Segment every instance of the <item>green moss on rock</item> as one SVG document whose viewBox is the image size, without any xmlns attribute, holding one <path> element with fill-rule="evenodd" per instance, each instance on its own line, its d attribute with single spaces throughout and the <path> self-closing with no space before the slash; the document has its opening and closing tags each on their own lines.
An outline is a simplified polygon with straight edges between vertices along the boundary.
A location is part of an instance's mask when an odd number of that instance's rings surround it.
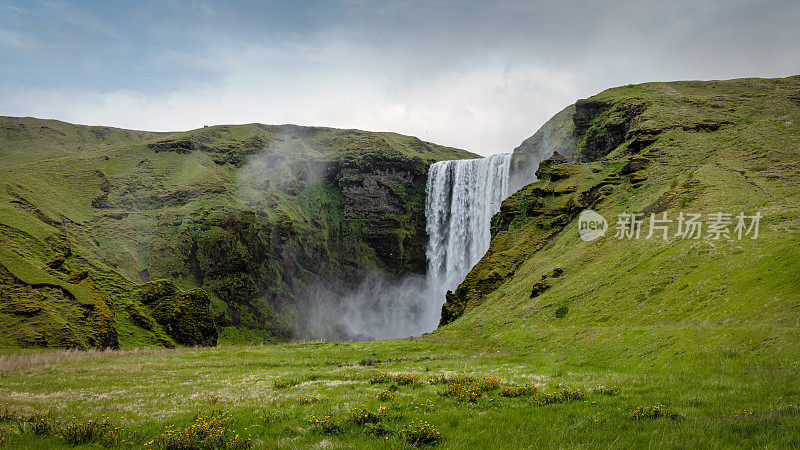
<svg viewBox="0 0 800 450">
<path fill-rule="evenodd" d="M 215 346 L 217 341 L 217 332 L 211 311 L 211 301 L 207 293 L 201 289 L 194 289 L 187 291 L 182 291 L 176 287 L 174 283 L 168 280 L 160 280 L 144 284 L 139 289 L 139 294 L 142 303 L 146 305 L 150 310 L 157 323 L 163 326 L 167 334 L 179 344 L 188 345 Z"/>
</svg>

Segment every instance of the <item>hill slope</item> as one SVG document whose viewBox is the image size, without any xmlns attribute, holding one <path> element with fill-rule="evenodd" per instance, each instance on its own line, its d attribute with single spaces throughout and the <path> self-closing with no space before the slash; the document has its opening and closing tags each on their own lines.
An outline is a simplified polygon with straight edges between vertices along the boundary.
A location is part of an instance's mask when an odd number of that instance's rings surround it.
<svg viewBox="0 0 800 450">
<path fill-rule="evenodd" d="M 432 162 L 475 155 L 396 134 L 282 125 L 213 126 L 181 133 L 155 133 L 75 125 L 50 120 L 4 117 L 0 119 L 0 286 L 0 345 L 67 347 L 214 344 L 219 330 L 224 342 L 263 340 L 287 335 L 293 320 L 292 313 L 307 285 L 335 282 L 344 288 L 355 283 L 366 269 L 391 274 L 425 271 L 424 194 L 427 168 Z"/>
<path fill-rule="evenodd" d="M 800 76 L 781 79 L 746 79 L 725 81 L 653 83 L 610 89 L 567 108 L 515 151 L 513 168 L 522 179 L 535 169 L 527 162 L 558 151 L 569 157 L 556 156 L 537 166 L 539 181 L 526 186 L 506 200 L 494 218 L 491 248 L 444 305 L 439 339 L 498 339 L 526 346 L 537 341 L 595 363 L 605 358 L 622 364 L 635 354 L 660 360 L 685 351 L 773 352 L 775 357 L 796 355 L 800 325 L 800 219 Z M 579 238 L 577 216 L 586 207 L 598 212 L 609 221 L 605 236 L 586 243 Z M 643 221 L 640 239 L 616 238 L 619 214 L 641 213 Z M 679 215 L 699 214 L 705 224 L 699 239 L 676 237 Z M 737 214 L 761 215 L 759 235 L 737 235 Z M 710 222 L 714 213 L 730 213 L 729 237 L 709 238 Z M 673 220 L 666 242 L 660 229 L 648 240 L 650 213 Z"/>
</svg>

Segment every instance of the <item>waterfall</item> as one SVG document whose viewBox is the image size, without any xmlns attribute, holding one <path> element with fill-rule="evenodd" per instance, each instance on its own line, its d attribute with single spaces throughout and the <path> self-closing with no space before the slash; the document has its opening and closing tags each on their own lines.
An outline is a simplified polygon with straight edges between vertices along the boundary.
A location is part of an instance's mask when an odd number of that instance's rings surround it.
<svg viewBox="0 0 800 450">
<path fill-rule="evenodd" d="M 426 319 L 428 329 L 436 328 L 446 291 L 455 289 L 490 247 L 490 218 L 499 210 L 501 202 L 509 195 L 509 174 L 511 154 L 499 154 L 484 158 L 465 160 L 455 160 L 438 162 L 430 166 L 426 189 L 426 228 L 429 240 L 426 252 L 428 261 L 427 272 L 427 283 L 430 293 L 431 303 L 428 308 L 432 313 L 432 317 Z"/>
<path fill-rule="evenodd" d="M 315 338 L 338 339 L 385 339 L 415 336 L 434 330 L 438 325 L 447 290 L 454 290 L 489 248 L 491 216 L 499 210 L 501 201 L 510 193 L 509 175 L 511 154 L 500 154 L 478 159 L 443 161 L 430 165 L 426 188 L 426 228 L 429 239 L 426 251 L 428 263 L 426 277 L 411 273 L 398 280 L 386 278 L 384 274 L 372 273 L 363 279 L 355 289 L 345 295 L 340 295 L 324 287 L 309 289 L 306 295 L 311 306 L 302 316 L 305 322 L 294 324 L 298 332 Z"/>
</svg>

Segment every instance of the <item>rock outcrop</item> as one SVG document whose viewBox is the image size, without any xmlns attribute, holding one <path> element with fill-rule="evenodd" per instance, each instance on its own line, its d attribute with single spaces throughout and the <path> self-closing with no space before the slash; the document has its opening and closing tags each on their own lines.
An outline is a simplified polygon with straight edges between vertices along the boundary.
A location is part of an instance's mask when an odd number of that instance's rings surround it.
<svg viewBox="0 0 800 450">
<path fill-rule="evenodd" d="M 191 345 L 282 340 L 289 337 L 302 304 L 320 286 L 337 295 L 356 285 L 366 271 L 394 276 L 425 271 L 425 183 L 429 164 L 441 160 L 476 156 L 398 134 L 287 125 L 212 126 L 181 133 L 153 133 L 90 127 L 26 118 L 0 118 L 2 146 L 0 171 L 7 181 L 0 192 L 0 225 L 11 231 L 0 236 L 0 245 L 8 251 L 0 259 L 19 280 L 17 258 L 33 271 L 57 278 L 75 297 L 29 302 L 16 294 L 0 307 L 0 324 L 24 324 L 37 332 L 24 339 L 17 334 L 0 335 L 0 342 L 15 346 L 90 347 L 94 346 Z M 62 304 L 95 305 L 85 317 L 58 311 Z M 71 245 L 50 251 L 43 239 L 55 233 Z M 64 323 L 62 328 L 32 325 L 43 317 L 42 323 Z M 142 293 L 154 290 L 166 292 L 153 298 Z M 48 158 L 58 154 L 59 164 L 51 167 Z M 17 285 L 3 277 L 0 287 Z M 15 163 L 21 158 L 28 158 L 26 167 Z M 95 299 L 106 298 L 106 307 Z"/>
<path fill-rule="evenodd" d="M 189 346 L 216 346 L 218 335 L 210 309 L 210 299 L 206 291 L 202 289 L 194 289 L 182 292 L 171 281 L 162 280 L 147 283 L 137 290 L 140 301 L 149 308 L 152 316 L 158 324 L 162 325 L 169 336 L 178 344 Z M 145 328 L 152 327 L 152 323 L 147 320 L 146 316 L 141 315 L 136 318 L 136 324 Z"/>
</svg>

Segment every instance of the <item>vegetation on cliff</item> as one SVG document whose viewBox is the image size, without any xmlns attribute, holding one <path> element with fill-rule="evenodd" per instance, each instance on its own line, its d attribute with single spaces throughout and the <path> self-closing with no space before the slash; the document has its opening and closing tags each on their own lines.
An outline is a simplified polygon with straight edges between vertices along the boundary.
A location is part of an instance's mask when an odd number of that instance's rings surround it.
<svg viewBox="0 0 800 450">
<path fill-rule="evenodd" d="M 74 125 L 50 120 L 0 117 L 0 286 L 0 346 L 86 347 L 212 345 L 218 342 L 264 341 L 288 337 L 294 312 L 308 286 L 333 283 L 343 289 L 355 283 L 366 269 L 394 275 L 425 270 L 424 196 L 427 168 L 432 162 L 475 155 L 396 134 L 285 125 L 212 126 L 181 133 L 156 133 Z"/>
<path fill-rule="evenodd" d="M 492 222 L 493 238 L 489 251 L 446 302 L 441 324 L 456 322 L 442 330 L 447 335 L 480 329 L 486 334 L 519 332 L 532 337 L 545 328 L 561 336 L 551 343 L 566 343 L 575 328 L 583 330 L 581 341 L 604 341 L 622 333 L 636 333 L 640 342 L 665 339 L 678 352 L 693 344 L 689 336 L 700 332 L 719 345 L 742 349 L 755 339 L 786 344 L 798 322 L 796 306 L 800 298 L 796 277 L 798 263 L 800 186 L 797 175 L 800 170 L 800 76 L 781 79 L 746 79 L 725 81 L 653 83 L 610 89 L 568 108 L 536 134 L 554 139 L 536 139 L 514 152 L 517 161 L 566 149 L 568 159 L 558 153 L 538 166 L 539 181 L 528 185 L 508 198 Z M 706 239 L 706 229 L 700 239 L 680 239 L 674 222 L 667 240 L 646 237 L 651 212 L 677 221 L 679 214 L 699 214 L 704 218 L 719 212 L 733 215 L 762 213 L 759 237 Z M 610 222 L 606 236 L 587 243 L 579 239 L 576 217 L 586 207 L 598 212 Z M 618 214 L 641 213 L 645 223 L 640 239 L 616 239 Z M 619 350 L 630 342 L 620 337 Z"/>
</svg>

